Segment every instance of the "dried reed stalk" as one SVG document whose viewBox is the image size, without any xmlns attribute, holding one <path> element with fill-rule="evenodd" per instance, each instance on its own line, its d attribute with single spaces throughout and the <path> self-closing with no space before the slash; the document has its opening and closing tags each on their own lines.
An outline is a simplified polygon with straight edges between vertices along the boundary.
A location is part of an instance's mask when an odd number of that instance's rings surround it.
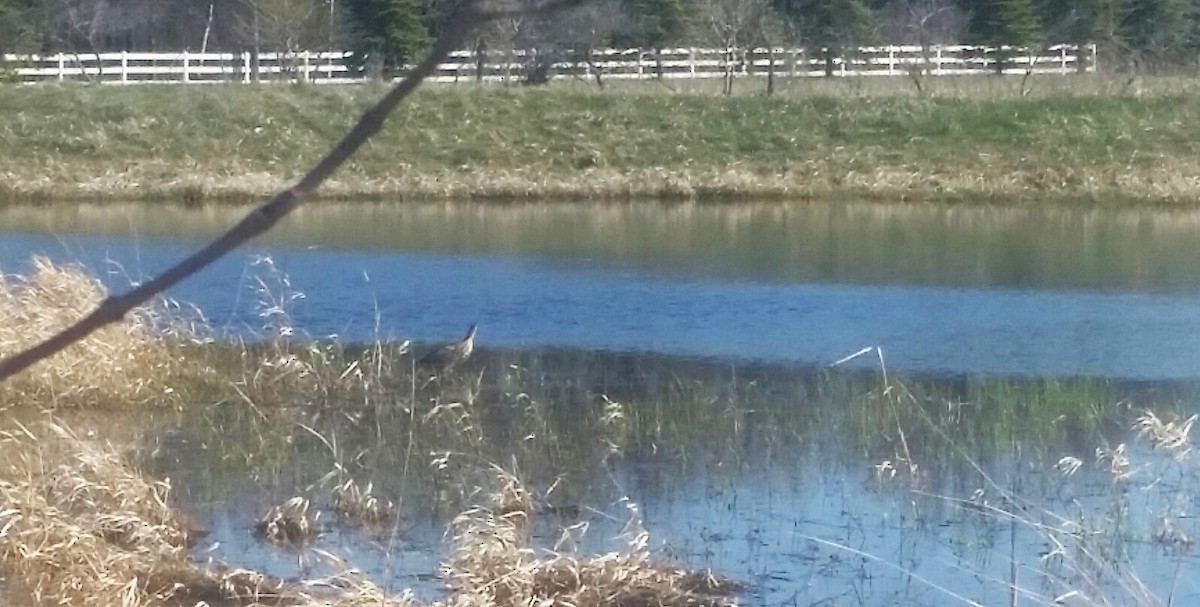
<svg viewBox="0 0 1200 607">
<path fill-rule="evenodd" d="M 527 531 L 533 511 L 533 503 L 529 493 L 514 475 L 499 471 L 499 489 L 493 494 L 490 505 L 473 509 L 457 517 L 453 524 L 455 548 L 444 574 L 454 593 L 453 605 L 465 607 L 524 607 L 530 605 L 560 605 L 576 607 L 690 607 L 703 606 L 724 607 L 735 604 L 732 595 L 740 588 L 736 583 L 707 571 L 691 571 L 654 562 L 647 549 L 648 535 L 636 524 L 630 538 L 630 550 L 594 556 L 551 553 L 540 555 L 530 545 Z"/>
<path fill-rule="evenodd" d="M 124 318 L 123 322 L 106 326 L 72 345 L 55 358 L 12 377 L 0 384 L 0 403 L 34 405 L 45 407 L 99 405 L 122 406 L 166 398 L 173 393 L 169 380 L 181 363 L 168 346 L 155 324 L 157 320 L 148 308 L 138 308 Z M 77 266 L 59 266 L 39 256 L 33 260 L 33 271 L 26 277 L 0 275 L 0 353 L 16 352 L 55 334 L 105 299 L 106 290 L 98 281 Z"/>
</svg>

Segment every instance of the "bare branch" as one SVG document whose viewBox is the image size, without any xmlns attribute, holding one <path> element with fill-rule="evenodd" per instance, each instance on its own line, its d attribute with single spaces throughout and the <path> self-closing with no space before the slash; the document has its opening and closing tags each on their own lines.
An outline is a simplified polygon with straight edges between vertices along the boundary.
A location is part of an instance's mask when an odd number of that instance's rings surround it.
<svg viewBox="0 0 1200 607">
<path fill-rule="evenodd" d="M 134 308 L 148 301 L 253 238 L 269 230 L 281 219 L 292 211 L 371 137 L 381 129 L 387 116 L 404 99 L 414 91 L 448 54 L 461 46 L 472 29 L 484 21 L 501 14 L 481 11 L 475 4 L 480 0 L 467 0 L 457 16 L 434 45 L 429 55 L 375 105 L 366 112 L 353 127 L 324 158 L 290 188 L 280 193 L 253 211 L 226 232 L 203 248 L 149 281 L 123 294 L 110 296 L 88 315 L 50 338 L 0 362 L 0 380 L 5 379 L 60 351 L 105 325 L 118 321 Z M 527 12 L 550 12 L 578 4 L 581 0 L 551 0 Z"/>
</svg>

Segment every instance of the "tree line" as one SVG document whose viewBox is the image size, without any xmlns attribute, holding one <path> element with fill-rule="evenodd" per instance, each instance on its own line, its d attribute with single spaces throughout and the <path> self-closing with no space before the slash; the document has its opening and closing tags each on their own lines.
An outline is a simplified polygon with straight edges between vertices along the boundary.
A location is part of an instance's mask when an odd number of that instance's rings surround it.
<svg viewBox="0 0 1200 607">
<path fill-rule="evenodd" d="M 878 43 L 924 45 L 954 43 L 1024 46 L 1097 43 L 1114 64 L 1146 69 L 1195 64 L 1200 50 L 1200 0 L 593 0 L 552 16 L 526 16 L 492 22 L 470 40 L 474 50 L 535 49 L 543 64 L 567 54 L 584 57 L 590 49 L 609 47 L 655 48 L 706 45 L 729 47 L 797 45 L 824 50 L 829 64 L 847 48 Z M 350 50 L 359 68 L 384 72 L 417 59 L 446 26 L 459 0 L 0 0 L 0 52 L 222 51 Z M 533 64 L 527 77 L 536 81 L 540 65 Z"/>
</svg>

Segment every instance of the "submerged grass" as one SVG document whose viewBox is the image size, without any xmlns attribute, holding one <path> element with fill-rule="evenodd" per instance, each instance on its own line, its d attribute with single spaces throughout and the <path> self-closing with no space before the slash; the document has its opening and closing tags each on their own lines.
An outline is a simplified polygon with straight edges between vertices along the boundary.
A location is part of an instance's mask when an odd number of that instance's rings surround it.
<svg viewBox="0 0 1200 607">
<path fill-rule="evenodd" d="M 328 198 L 431 199 L 663 198 L 709 200 L 748 197 L 864 197 L 876 199 L 1022 201 L 1047 199 L 1193 204 L 1198 178 L 1193 162 L 1200 137 L 1195 105 L 1187 102 L 1192 89 L 1170 78 L 1133 96 L 1099 75 L 1042 81 L 1035 95 L 1004 94 L 1004 79 L 958 79 L 933 96 L 913 96 L 904 85 L 804 82 L 775 97 L 746 95 L 728 98 L 683 86 L 676 92 L 657 85 L 621 86 L 600 90 L 572 85 L 532 88 L 458 86 L 423 89 L 348 166 L 318 193 Z M 0 196 L 10 200 L 155 199 L 178 201 L 244 201 L 275 192 L 317 159 L 381 91 L 377 86 L 254 86 L 128 87 L 49 86 L 0 88 Z"/>
<path fill-rule="evenodd" d="M 1010 545 L 1011 575 L 1006 581 L 1012 603 L 1155 606 L 1176 604 L 1176 582 L 1168 588 L 1150 587 L 1129 564 L 1136 544 L 1154 544 L 1182 567 L 1196 540 L 1181 520 L 1180 504 L 1192 502 L 1200 471 L 1189 460 L 1191 453 L 1190 431 L 1197 415 L 1182 419 L 1176 414 L 1145 410 L 1135 417 L 1127 400 L 1114 403 L 1115 389 L 1106 382 L 1075 380 L 1034 383 L 992 382 L 966 388 L 964 400 L 933 401 L 918 389 L 885 376 L 873 399 L 889 411 L 880 415 L 871 448 L 874 454 L 893 453 L 874 468 L 877 481 L 911 487 L 914 514 L 922 508 L 917 499 L 931 500 L 976 521 L 992 534 L 1007 527 Z M 965 462 L 973 472 L 964 482 L 977 487 L 969 498 L 943 493 L 930 480 L 951 460 Z M 1109 492 L 1079 494 L 1070 481 L 1086 465 L 1112 478 Z M 1033 533 L 1045 545 L 1034 569 L 1017 554 L 1017 533 Z M 1131 514 L 1131 494 L 1151 495 L 1162 490 L 1162 500 L 1148 499 L 1141 505 L 1155 522 L 1147 528 L 1146 517 Z M 1059 508 L 1029 496 L 1047 494 L 1031 487 L 1031 480 L 1055 484 Z M 1130 429 L 1149 451 L 1109 438 L 1130 436 Z M 1010 465 L 988 471 L 983 463 L 994 458 L 1009 458 Z M 1092 463 L 1071 454 L 1094 449 Z M 968 600 L 936 585 L 932 586 L 969 604 Z M 862 555 L 852 547 L 838 544 L 836 548 Z M 971 414 L 963 408 L 976 406 L 984 408 Z M 980 443 L 993 447 L 979 452 Z M 1026 472 L 1041 469 L 1045 475 Z"/>
</svg>

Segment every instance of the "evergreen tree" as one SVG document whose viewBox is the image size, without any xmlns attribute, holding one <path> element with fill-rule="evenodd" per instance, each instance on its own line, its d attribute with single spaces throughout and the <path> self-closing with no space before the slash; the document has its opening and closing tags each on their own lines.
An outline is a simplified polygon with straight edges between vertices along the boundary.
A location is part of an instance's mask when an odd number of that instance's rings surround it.
<svg viewBox="0 0 1200 607">
<path fill-rule="evenodd" d="M 1186 27 L 1186 37 L 1185 44 L 1187 49 L 1195 56 L 1200 52 L 1200 0 L 1193 0 L 1188 11 Z"/>
<path fill-rule="evenodd" d="M 1032 0 L 981 0 L 969 3 L 966 7 L 969 15 L 968 28 L 972 40 L 977 43 L 995 46 L 1028 46 L 1041 42 L 1042 27 Z"/>
<path fill-rule="evenodd" d="M 32 10 L 28 3 L 21 0 L 0 0 L 0 54 L 9 53 L 25 52 L 33 49 L 37 39 Z"/>
<path fill-rule="evenodd" d="M 1076 45 L 1080 52 L 1077 66 L 1081 72 L 1087 67 L 1083 51 L 1088 44 L 1096 44 L 1101 47 L 1111 47 L 1116 40 L 1119 21 L 1119 0 L 1044 0 L 1040 8 L 1046 27 L 1046 42 L 1051 44 L 1064 43 Z"/>
<path fill-rule="evenodd" d="M 1013 54 L 1013 47 L 1031 47 L 1040 45 L 1043 41 L 1043 33 L 1040 21 L 1032 0 L 983 0 L 969 4 L 968 32 L 972 42 L 996 48 L 988 53 L 994 58 L 996 73 L 1002 73 L 1010 64 L 1009 59 Z"/>
<path fill-rule="evenodd" d="M 343 0 L 341 4 L 349 18 L 350 34 L 349 44 L 352 54 L 350 61 L 361 69 L 370 68 L 384 71 L 390 71 L 416 60 L 429 49 L 432 39 L 426 20 L 426 6 L 419 0 Z"/>
<path fill-rule="evenodd" d="M 0 0 L 0 54 L 7 52 L 11 52 L 9 48 L 14 40 L 14 34 L 19 24 L 19 17 L 13 4 L 12 0 Z"/>
<path fill-rule="evenodd" d="M 1001 0 L 1001 10 L 1004 32 L 1007 38 L 1007 44 L 1015 46 L 1033 46 L 1042 42 L 1042 26 L 1032 0 Z"/>
<path fill-rule="evenodd" d="M 1182 59 L 1187 47 L 1190 11 L 1189 0 L 1126 0 L 1123 7 L 1120 29 L 1121 38 L 1133 54 L 1136 62 L 1153 66 L 1164 62 Z"/>
<path fill-rule="evenodd" d="M 458 14 L 464 4 L 464 0 L 425 0 L 425 19 L 432 39 L 441 36 Z"/>
<path fill-rule="evenodd" d="M 861 44 L 874 35 L 876 26 L 873 12 L 864 0 L 778 0 L 778 8 L 790 26 L 799 33 L 803 43 L 810 49 L 821 49 L 825 60 L 826 76 L 833 76 L 834 59 L 842 55 L 844 48 Z"/>
<path fill-rule="evenodd" d="M 637 47 L 657 49 L 678 38 L 683 28 L 685 12 L 683 0 L 622 0 L 621 5 L 626 19 L 625 26 L 613 33 L 613 44 L 617 46 Z"/>
<path fill-rule="evenodd" d="M 1043 0 L 1039 7 L 1045 25 L 1046 41 L 1052 43 L 1083 43 L 1108 41 L 1115 36 L 1119 20 L 1119 0 Z"/>
</svg>

